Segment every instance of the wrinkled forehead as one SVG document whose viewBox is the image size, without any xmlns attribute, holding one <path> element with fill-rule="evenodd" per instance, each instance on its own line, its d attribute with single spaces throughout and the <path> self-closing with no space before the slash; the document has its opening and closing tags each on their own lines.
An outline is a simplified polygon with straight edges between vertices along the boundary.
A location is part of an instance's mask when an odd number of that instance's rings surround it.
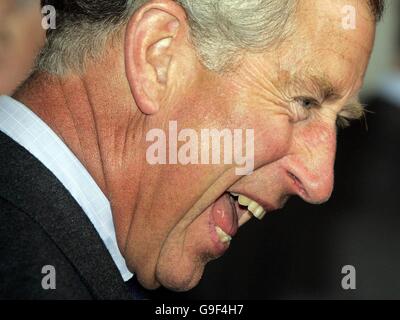
<svg viewBox="0 0 400 320">
<path fill-rule="evenodd" d="M 312 0 L 308 1 L 302 1 L 296 13 L 295 29 L 292 35 L 282 46 L 282 54 L 279 60 L 280 78 L 304 86 L 314 86 L 315 84 L 336 95 L 343 95 L 349 90 L 357 91 L 361 87 L 373 46 L 375 34 L 375 21 L 369 7 L 363 1 L 355 0 L 335 1 Z"/>
<path fill-rule="evenodd" d="M 365 0 L 337 0 L 333 1 L 319 0 L 310 0 L 306 1 L 299 1 L 294 21 L 293 39 L 300 41 L 296 44 L 308 49 L 312 46 L 312 50 L 335 49 L 346 49 L 350 43 L 353 43 L 362 50 L 371 51 L 374 39 L 376 23 L 370 7 Z"/>
<path fill-rule="evenodd" d="M 297 6 L 296 13 L 299 19 L 303 19 L 306 17 L 312 18 L 312 20 L 322 20 L 326 21 L 328 16 L 334 22 L 339 22 L 341 25 L 342 18 L 349 12 L 350 8 L 353 8 L 359 18 L 370 20 L 376 23 L 376 19 L 375 15 L 374 10 L 368 2 L 368 0 L 333 0 L 329 1 L 325 0 L 308 0 L 304 1 L 298 1 Z"/>
</svg>

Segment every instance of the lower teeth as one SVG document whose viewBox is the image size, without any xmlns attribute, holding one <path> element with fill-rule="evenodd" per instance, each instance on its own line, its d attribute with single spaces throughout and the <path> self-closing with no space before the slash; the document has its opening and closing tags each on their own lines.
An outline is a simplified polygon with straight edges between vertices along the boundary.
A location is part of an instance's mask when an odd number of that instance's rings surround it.
<svg viewBox="0 0 400 320">
<path fill-rule="evenodd" d="M 220 241 L 223 243 L 227 243 L 231 241 L 232 239 L 232 237 L 225 233 L 220 227 L 216 226 L 215 229 Z"/>
</svg>

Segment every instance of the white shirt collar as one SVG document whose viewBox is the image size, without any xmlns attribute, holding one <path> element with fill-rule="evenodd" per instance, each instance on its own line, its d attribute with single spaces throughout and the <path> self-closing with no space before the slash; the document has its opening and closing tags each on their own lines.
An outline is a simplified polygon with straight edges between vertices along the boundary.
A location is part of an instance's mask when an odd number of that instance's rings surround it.
<svg viewBox="0 0 400 320">
<path fill-rule="evenodd" d="M 104 243 L 121 274 L 122 278 L 126 281 L 134 275 L 127 268 L 125 261 L 120 252 L 117 244 L 110 203 L 96 183 L 81 163 L 72 152 L 52 130 L 46 123 L 42 121 L 39 117 L 23 104 L 9 97 L 3 96 L 0 99 L 0 130 L 26 149 L 53 173 L 69 192 L 81 207 L 91 221 Z"/>
</svg>

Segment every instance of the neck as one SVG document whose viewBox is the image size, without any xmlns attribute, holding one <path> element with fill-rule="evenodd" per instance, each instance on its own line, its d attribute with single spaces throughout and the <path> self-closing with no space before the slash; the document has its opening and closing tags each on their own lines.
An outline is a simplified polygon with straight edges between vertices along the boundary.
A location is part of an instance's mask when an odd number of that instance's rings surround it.
<svg viewBox="0 0 400 320">
<path fill-rule="evenodd" d="M 108 70 L 101 72 L 97 66 L 96 72 L 87 72 L 84 76 L 70 75 L 62 78 L 45 74 L 36 74 L 16 93 L 15 98 L 26 105 L 51 127 L 84 165 L 111 203 L 118 242 L 123 244 L 125 236 L 129 230 L 124 230 L 129 224 L 135 203 L 128 203 L 127 199 L 135 199 L 138 189 L 131 181 L 139 181 L 139 166 L 132 168 L 123 167 L 128 163 L 132 163 L 132 150 L 138 149 L 131 146 L 136 144 L 141 137 L 135 137 L 133 126 L 140 123 L 140 116 L 131 95 L 126 92 L 130 88 L 124 79 L 113 79 L 107 83 L 104 79 L 109 79 L 109 74 L 119 74 Z"/>
</svg>

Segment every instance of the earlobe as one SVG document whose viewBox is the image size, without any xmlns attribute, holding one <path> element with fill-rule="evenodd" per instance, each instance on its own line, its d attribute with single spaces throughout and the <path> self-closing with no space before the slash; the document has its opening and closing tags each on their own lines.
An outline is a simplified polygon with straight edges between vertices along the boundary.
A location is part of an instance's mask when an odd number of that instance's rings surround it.
<svg viewBox="0 0 400 320">
<path fill-rule="evenodd" d="M 171 47 L 173 43 L 179 27 L 179 22 L 177 16 L 162 7 L 158 9 L 157 4 L 150 5 L 140 9 L 131 19 L 127 26 L 125 42 L 125 66 L 127 78 L 134 98 L 138 107 L 144 114 L 151 115 L 157 113 L 160 109 L 160 104 L 167 89 L 169 71 L 173 53 L 171 51 Z"/>
</svg>

